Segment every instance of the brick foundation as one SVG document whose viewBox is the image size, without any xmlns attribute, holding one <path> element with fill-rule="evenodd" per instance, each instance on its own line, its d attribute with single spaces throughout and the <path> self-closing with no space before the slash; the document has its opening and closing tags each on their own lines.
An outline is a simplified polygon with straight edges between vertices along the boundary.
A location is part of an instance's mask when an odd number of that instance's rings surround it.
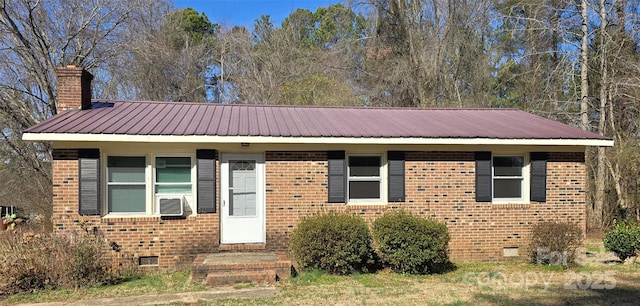
<svg viewBox="0 0 640 306">
<path fill-rule="evenodd" d="M 321 211 L 335 210 L 355 212 L 370 221 L 391 209 L 404 209 L 422 216 L 435 218 L 446 223 L 451 235 L 451 257 L 454 262 L 504 260 L 503 248 L 518 247 L 520 257 L 526 256 L 530 227 L 541 220 L 557 220 L 575 222 L 585 229 L 585 182 L 586 172 L 583 153 L 551 153 L 547 165 L 547 202 L 523 204 L 496 204 L 475 202 L 475 165 L 473 152 L 407 152 L 405 166 L 406 201 L 384 205 L 348 205 L 327 203 L 327 152 L 269 152 L 265 153 L 266 197 L 266 250 L 286 252 L 289 234 L 302 217 Z M 58 230 L 78 228 L 78 223 L 87 222 L 105 235 L 108 240 L 120 246 L 121 251 L 136 256 L 159 256 L 159 267 L 171 267 L 189 265 L 197 253 L 219 252 L 219 213 L 205 214 L 175 219 L 162 219 L 158 217 L 117 218 L 93 216 L 85 217 L 78 215 L 78 172 L 77 149 L 56 149 L 53 153 L 53 225 Z"/>
</svg>

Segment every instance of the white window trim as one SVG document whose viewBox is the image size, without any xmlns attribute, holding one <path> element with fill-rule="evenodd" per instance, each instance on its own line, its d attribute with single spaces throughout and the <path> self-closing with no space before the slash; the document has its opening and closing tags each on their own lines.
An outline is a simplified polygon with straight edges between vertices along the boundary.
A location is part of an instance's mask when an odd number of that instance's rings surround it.
<svg viewBox="0 0 640 306">
<path fill-rule="evenodd" d="M 491 180 L 492 188 L 491 186 L 492 204 L 523 204 L 530 203 L 530 154 L 523 152 L 500 152 L 496 153 L 492 152 L 491 163 Z M 522 177 L 521 188 L 522 194 L 520 198 L 502 198 L 496 199 L 494 196 L 495 184 L 494 182 L 496 178 L 494 174 L 494 166 L 493 161 L 495 157 L 523 157 Z M 505 179 L 514 178 L 521 178 L 519 177 L 500 177 Z"/>
<path fill-rule="evenodd" d="M 172 195 L 176 195 L 193 196 L 194 192 L 194 177 L 195 165 L 193 156 L 180 155 L 172 154 L 173 155 L 165 154 L 155 154 L 153 158 L 153 165 L 152 169 L 153 173 L 152 180 L 153 180 L 152 185 L 153 193 L 154 197 L 161 196 Z M 159 183 L 156 181 L 157 177 L 157 173 L 156 162 L 157 158 L 162 158 L 165 157 L 186 157 L 190 158 L 190 162 L 191 176 L 189 183 L 180 182 L 172 183 Z M 191 193 L 174 193 L 160 194 L 156 193 L 156 185 L 192 185 Z"/>
<path fill-rule="evenodd" d="M 148 157 L 143 154 L 115 154 L 103 155 L 102 165 L 104 165 L 101 170 L 104 170 L 103 180 L 104 192 L 104 215 L 119 217 L 147 215 L 149 210 L 148 189 L 148 181 L 147 181 L 149 169 L 148 168 Z M 144 184 L 145 188 L 145 212 L 111 212 L 109 207 L 108 188 L 110 184 L 108 180 L 109 169 L 108 162 L 108 158 L 113 156 L 114 157 L 145 157 L 145 183 L 136 183 L 114 184 L 117 185 L 140 185 Z"/>
<path fill-rule="evenodd" d="M 387 203 L 387 162 L 386 152 L 376 153 L 367 152 L 369 153 L 349 152 L 345 157 L 346 177 L 345 200 L 348 205 L 386 205 Z M 349 158 L 359 156 L 373 156 L 380 157 L 380 177 L 356 177 L 352 178 L 350 175 L 350 171 Z M 371 181 L 373 180 L 379 180 L 380 186 L 380 198 L 376 199 L 349 199 L 349 181 Z"/>
<path fill-rule="evenodd" d="M 195 152 L 170 152 L 148 153 L 137 153 L 133 152 L 124 154 L 116 151 L 112 152 L 111 151 L 102 153 L 101 162 L 101 180 L 106 183 L 101 183 L 101 188 L 105 188 L 102 196 L 103 204 L 103 217 L 155 217 L 159 216 L 156 205 L 158 196 L 166 196 L 170 194 L 162 194 L 156 195 L 155 190 L 156 171 L 155 169 L 156 157 L 189 157 L 191 162 L 191 193 L 185 194 L 177 194 L 173 193 L 170 195 L 181 195 L 190 198 L 188 202 L 191 209 L 190 215 L 195 216 L 197 212 L 197 180 L 196 157 Z M 145 197 L 146 201 L 145 206 L 145 212 L 110 212 L 108 204 L 108 193 L 106 188 L 108 188 L 108 156 L 145 157 Z"/>
</svg>

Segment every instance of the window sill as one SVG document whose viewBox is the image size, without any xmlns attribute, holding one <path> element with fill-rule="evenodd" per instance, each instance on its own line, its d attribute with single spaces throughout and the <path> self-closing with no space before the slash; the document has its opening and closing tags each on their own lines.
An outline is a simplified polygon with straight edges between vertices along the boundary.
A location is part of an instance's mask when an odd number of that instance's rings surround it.
<svg viewBox="0 0 640 306">
<path fill-rule="evenodd" d="M 522 209 L 531 207 L 529 202 L 492 202 L 490 207 L 497 209 Z"/>
<path fill-rule="evenodd" d="M 351 206 L 383 206 L 388 205 L 388 202 L 384 202 L 376 201 L 374 202 L 349 202 L 345 203 L 346 205 Z"/>
<path fill-rule="evenodd" d="M 494 200 L 490 203 L 495 204 L 528 204 L 531 202 L 520 199 L 514 199 L 512 200 Z"/>
<path fill-rule="evenodd" d="M 142 218 L 158 218 L 159 220 L 163 216 L 152 214 L 106 214 L 108 215 L 104 215 L 100 218 L 105 219 L 123 219 Z M 183 216 L 177 218 L 187 218 L 197 216 L 196 214 L 190 214 Z"/>
</svg>

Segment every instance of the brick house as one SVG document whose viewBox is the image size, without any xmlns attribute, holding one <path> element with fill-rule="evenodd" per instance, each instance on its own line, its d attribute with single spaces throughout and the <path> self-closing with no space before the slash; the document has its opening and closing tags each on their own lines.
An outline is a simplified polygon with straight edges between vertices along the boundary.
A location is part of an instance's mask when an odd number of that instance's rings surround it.
<svg viewBox="0 0 640 306">
<path fill-rule="evenodd" d="M 125 251 L 159 267 L 170 267 L 189 263 L 197 254 L 229 250 L 257 250 L 286 251 L 289 234 L 301 218 L 320 211 L 335 210 L 351 211 L 371 221 L 388 210 L 404 209 L 421 216 L 435 218 L 446 223 L 451 233 L 450 253 L 453 261 L 499 261 L 514 256 L 525 256 L 531 226 L 542 220 L 560 220 L 574 222 L 585 228 L 585 147 L 590 146 L 613 146 L 613 140 L 518 110 L 508 109 L 439 109 L 349 108 L 91 100 L 91 74 L 80 68 L 68 66 L 57 69 L 61 113 L 25 131 L 24 140 L 52 142 L 53 150 L 53 225 L 58 230 L 73 229 L 80 220 L 89 221 Z"/>
</svg>

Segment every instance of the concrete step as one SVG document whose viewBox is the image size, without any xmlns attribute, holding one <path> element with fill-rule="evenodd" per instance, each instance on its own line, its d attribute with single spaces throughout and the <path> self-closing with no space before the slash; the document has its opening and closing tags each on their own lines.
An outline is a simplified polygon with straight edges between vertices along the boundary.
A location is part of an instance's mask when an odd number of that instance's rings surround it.
<svg viewBox="0 0 640 306">
<path fill-rule="evenodd" d="M 210 286 L 226 286 L 241 283 L 266 284 L 273 284 L 277 280 L 286 279 L 290 278 L 292 271 L 292 266 L 291 261 L 282 254 L 277 254 L 270 252 L 222 252 L 210 254 L 199 254 L 194 261 L 192 265 L 191 274 L 192 280 L 199 281 L 204 281 Z"/>
<path fill-rule="evenodd" d="M 275 270 L 270 270 L 253 271 L 237 271 L 215 272 L 209 273 L 206 278 L 206 284 L 211 287 L 229 286 L 244 283 L 250 283 L 256 285 L 272 285 L 276 283 L 277 274 Z"/>
<path fill-rule="evenodd" d="M 219 245 L 218 249 L 222 252 L 227 251 L 265 251 L 266 249 L 266 244 L 262 243 L 257 243 L 259 244 L 223 244 Z"/>
</svg>

